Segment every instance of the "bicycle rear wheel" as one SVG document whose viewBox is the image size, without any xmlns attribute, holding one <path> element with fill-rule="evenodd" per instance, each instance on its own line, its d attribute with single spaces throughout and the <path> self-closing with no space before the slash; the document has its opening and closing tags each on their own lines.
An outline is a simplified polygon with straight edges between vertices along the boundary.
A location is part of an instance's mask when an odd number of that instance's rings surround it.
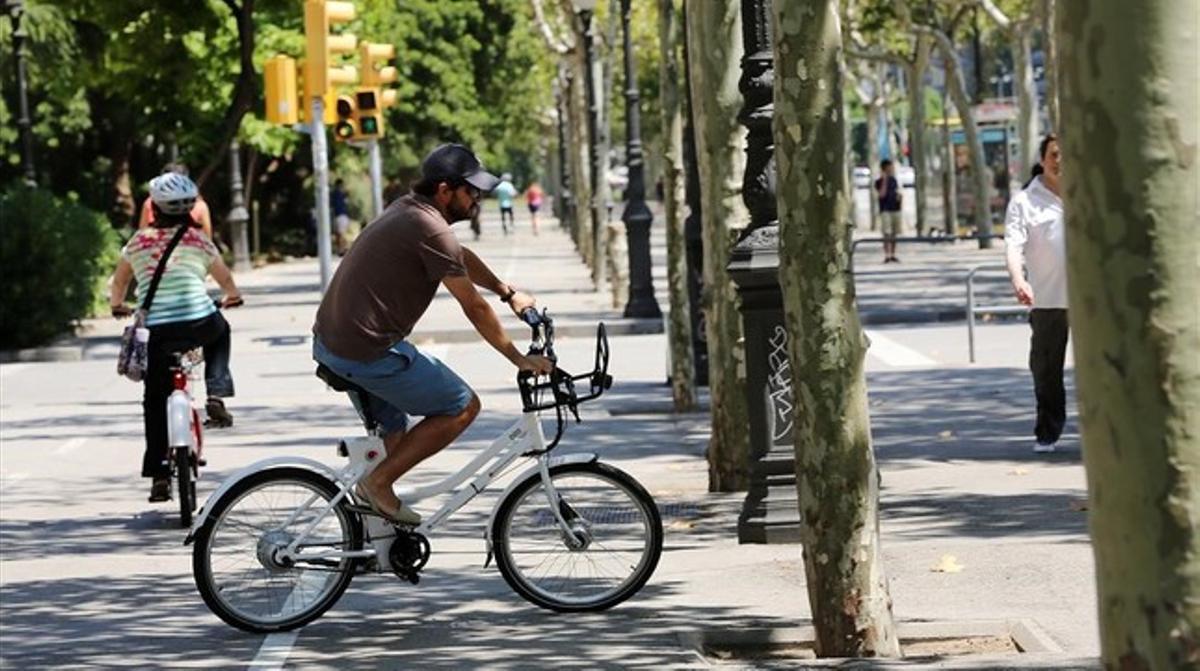
<svg viewBox="0 0 1200 671">
<path fill-rule="evenodd" d="M 278 559 L 278 553 L 319 517 L 339 490 L 327 477 L 303 468 L 281 467 L 258 472 L 237 483 L 215 503 L 207 521 L 197 534 L 193 551 L 193 573 L 198 588 L 208 607 L 225 622 L 248 632 L 265 633 L 295 629 L 319 617 L 338 600 L 351 581 L 358 560 L 351 558 L 325 558 L 288 564 Z M 362 547 L 361 521 L 342 501 L 318 522 L 299 549 L 310 554 L 358 550 Z"/>
<path fill-rule="evenodd" d="M 177 495 L 180 508 L 181 526 L 187 528 L 191 526 L 193 514 L 196 506 L 195 484 L 193 477 L 193 465 L 190 453 L 190 448 L 186 446 L 172 448 L 173 469 L 176 475 Z"/>
<path fill-rule="evenodd" d="M 540 477 L 531 478 L 514 489 L 501 504 L 493 528 L 493 546 L 499 570 L 516 593 L 540 607 L 561 612 L 598 611 L 610 608 L 635 594 L 652 575 L 661 554 L 663 538 L 661 518 L 652 497 L 629 475 L 608 465 L 594 462 L 560 465 L 550 469 L 552 483 L 559 500 L 559 508 L 572 533 L 564 533 L 550 507 L 547 492 Z"/>
</svg>

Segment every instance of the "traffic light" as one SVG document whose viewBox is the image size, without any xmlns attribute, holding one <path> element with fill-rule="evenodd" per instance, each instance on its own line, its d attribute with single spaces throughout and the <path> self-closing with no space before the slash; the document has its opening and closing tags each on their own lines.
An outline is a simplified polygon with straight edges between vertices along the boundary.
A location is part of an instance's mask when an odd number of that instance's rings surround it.
<svg viewBox="0 0 1200 671">
<path fill-rule="evenodd" d="M 307 48 L 304 70 L 305 101 L 310 104 L 312 97 L 323 96 L 336 84 L 353 84 L 357 79 L 355 67 L 351 66 L 335 67 L 332 55 L 354 52 L 358 39 L 352 34 L 330 34 L 330 29 L 333 24 L 349 22 L 356 14 L 353 3 L 337 0 L 305 0 L 305 29 Z"/>
<path fill-rule="evenodd" d="M 358 138 L 358 127 L 357 110 L 354 97 L 349 95 L 339 95 L 335 105 L 337 119 L 333 127 L 334 139 L 342 142 Z"/>
<path fill-rule="evenodd" d="M 307 124 L 311 122 L 312 100 L 315 94 L 308 88 L 307 81 L 302 81 L 300 88 L 303 88 L 305 95 L 298 102 L 298 115 L 300 123 Z M 325 89 L 323 97 L 323 123 L 329 126 L 337 121 L 335 108 L 337 95 L 333 88 Z M 305 70 L 303 60 L 297 71 L 302 77 Z"/>
<path fill-rule="evenodd" d="M 264 89 L 266 101 L 266 120 L 271 123 L 283 125 L 292 125 L 299 121 L 298 107 L 303 108 L 302 104 L 298 106 L 297 91 L 296 63 L 294 59 L 283 55 L 275 55 L 264 63 Z"/>
<path fill-rule="evenodd" d="M 354 98 L 357 110 L 358 134 L 363 138 L 377 138 L 383 136 L 383 129 L 382 110 L 379 105 L 378 87 L 361 87 L 356 90 Z"/>
<path fill-rule="evenodd" d="M 362 73 L 361 82 L 363 86 L 379 86 L 396 81 L 397 77 L 397 71 L 395 67 L 389 66 L 376 67 L 380 61 L 385 61 L 394 57 L 395 51 L 394 45 L 364 42 L 359 45 Z"/>
</svg>

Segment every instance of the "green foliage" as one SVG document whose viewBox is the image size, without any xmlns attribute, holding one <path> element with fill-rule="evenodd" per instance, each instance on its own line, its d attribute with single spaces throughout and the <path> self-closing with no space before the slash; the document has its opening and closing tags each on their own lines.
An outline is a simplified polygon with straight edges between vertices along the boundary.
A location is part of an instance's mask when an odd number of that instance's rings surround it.
<svg viewBox="0 0 1200 671">
<path fill-rule="evenodd" d="M 245 8 L 244 0 L 163 3 L 150 0 L 26 0 L 22 27 L 38 183 L 98 211 L 113 213 L 114 225 L 128 225 L 128 202 L 118 198 L 128 187 L 136 204 L 145 194 L 145 185 L 168 160 L 177 158 L 191 166 L 194 175 L 214 158 L 240 69 L 238 27 L 231 6 Z M 529 0 L 353 0 L 358 18 L 338 30 L 354 33 L 360 40 L 396 44 L 399 102 L 387 112 L 387 134 L 381 143 L 385 176 L 411 180 L 422 157 L 440 142 L 457 141 L 472 145 L 491 169 L 512 171 L 520 183 L 538 176 L 551 133 L 553 60 L 533 25 Z M 239 129 L 243 161 L 256 160 L 254 174 L 246 167 L 252 205 L 259 210 L 263 241 L 292 240 L 305 225 L 311 205 L 311 159 L 307 135 L 265 123 L 261 92 Z M 303 59 L 303 3 L 298 0 L 254 0 L 253 61 L 260 74 L 263 61 L 279 52 Z M 20 158 L 10 20 L 0 22 L 0 184 L 20 177 Z M 368 178 L 366 152 L 344 145 L 331 146 L 331 169 L 361 194 Z M 228 163 L 223 161 L 201 188 L 212 208 L 218 239 L 223 235 L 223 214 L 228 211 Z M 369 211 L 369 199 L 354 198 L 363 211 Z"/>
<path fill-rule="evenodd" d="M 104 279 L 115 265 L 118 253 L 118 238 L 103 216 L 71 200 L 59 198 L 48 191 L 13 182 L 0 193 L 0 208 L 4 221 L 0 231 L 0 266 L 5 274 L 0 286 L 0 348 L 16 348 L 40 345 L 70 330 L 73 322 L 88 315 L 104 292 Z"/>
</svg>

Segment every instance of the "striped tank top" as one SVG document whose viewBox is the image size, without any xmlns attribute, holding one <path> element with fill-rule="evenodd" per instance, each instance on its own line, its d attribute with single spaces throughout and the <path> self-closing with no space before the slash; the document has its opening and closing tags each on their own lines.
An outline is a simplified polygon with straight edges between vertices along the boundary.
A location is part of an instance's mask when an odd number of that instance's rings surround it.
<svg viewBox="0 0 1200 671">
<path fill-rule="evenodd" d="M 217 310 L 205 289 L 205 279 L 212 264 L 218 257 L 219 252 L 198 227 L 189 227 L 169 258 L 147 318 L 147 326 L 190 321 L 207 317 Z M 139 230 L 122 250 L 122 257 L 131 264 L 136 281 L 137 305 L 142 304 L 162 254 L 176 231 L 176 227 L 162 228 L 151 227 Z"/>
</svg>

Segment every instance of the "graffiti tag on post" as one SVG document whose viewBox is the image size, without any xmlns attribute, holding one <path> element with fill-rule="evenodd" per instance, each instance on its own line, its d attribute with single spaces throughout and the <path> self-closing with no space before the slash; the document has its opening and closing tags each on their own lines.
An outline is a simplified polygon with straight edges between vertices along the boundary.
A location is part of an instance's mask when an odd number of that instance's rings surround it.
<svg viewBox="0 0 1200 671">
<path fill-rule="evenodd" d="M 792 384 L 792 374 L 787 350 L 788 334 L 782 325 L 776 325 L 773 334 L 769 339 L 768 355 L 767 388 L 769 412 L 768 427 L 771 437 L 771 445 L 790 445 L 792 441 L 794 398 Z"/>
</svg>

